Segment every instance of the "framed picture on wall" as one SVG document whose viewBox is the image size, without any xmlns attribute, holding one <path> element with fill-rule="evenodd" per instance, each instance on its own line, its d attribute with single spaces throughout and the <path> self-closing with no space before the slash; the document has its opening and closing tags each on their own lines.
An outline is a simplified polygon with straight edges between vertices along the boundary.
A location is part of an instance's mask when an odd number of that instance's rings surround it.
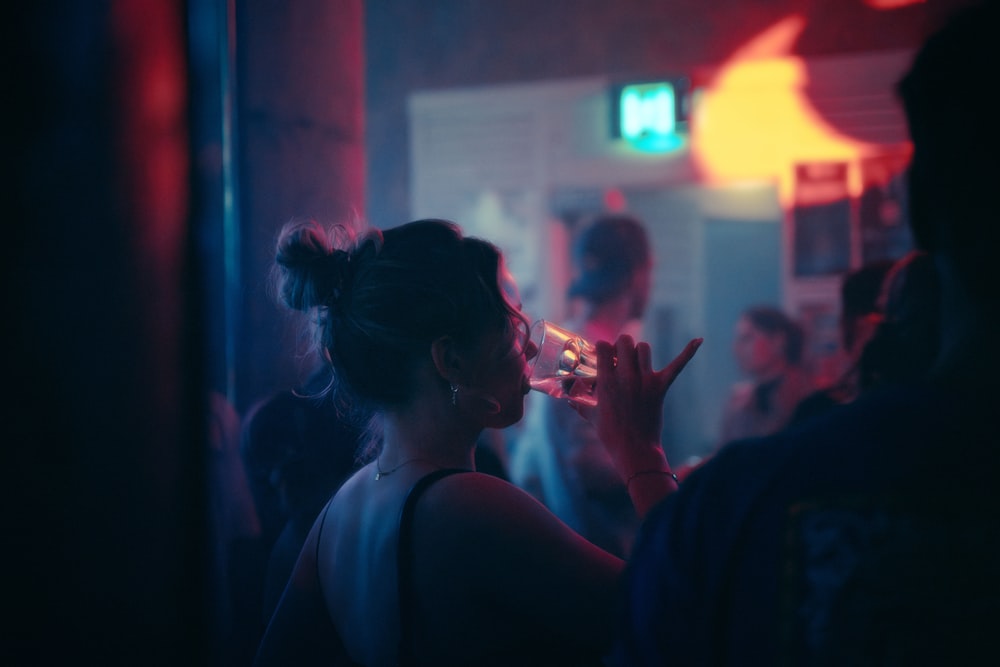
<svg viewBox="0 0 1000 667">
<path fill-rule="evenodd" d="M 825 276 L 843 273 L 850 268 L 851 256 L 851 204 L 848 188 L 848 164 L 844 162 L 831 163 L 808 163 L 795 165 L 795 198 L 792 213 L 793 273 L 797 277 Z"/>
</svg>

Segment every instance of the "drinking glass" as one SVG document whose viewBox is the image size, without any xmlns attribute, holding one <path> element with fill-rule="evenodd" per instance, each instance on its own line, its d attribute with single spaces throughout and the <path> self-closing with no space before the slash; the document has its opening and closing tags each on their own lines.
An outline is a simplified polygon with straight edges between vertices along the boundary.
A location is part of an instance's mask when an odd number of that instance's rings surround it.
<svg viewBox="0 0 1000 667">
<path fill-rule="evenodd" d="M 529 379 L 531 388 L 557 398 L 567 398 L 589 406 L 595 406 L 597 402 L 596 392 L 597 358 L 595 347 L 580 335 L 545 320 L 540 320 L 531 325 L 530 338 L 538 350 L 537 354 L 530 362 L 530 372 Z"/>
</svg>

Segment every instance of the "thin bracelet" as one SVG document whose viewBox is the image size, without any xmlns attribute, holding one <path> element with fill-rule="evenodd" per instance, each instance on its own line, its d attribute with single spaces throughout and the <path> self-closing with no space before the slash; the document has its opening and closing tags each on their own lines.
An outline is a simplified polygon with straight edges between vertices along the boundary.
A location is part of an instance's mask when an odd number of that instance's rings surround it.
<svg viewBox="0 0 1000 667">
<path fill-rule="evenodd" d="M 633 480 L 637 477 L 644 475 L 657 474 L 670 476 L 669 477 L 673 480 L 675 484 L 680 485 L 680 481 L 676 474 L 671 471 L 655 470 L 645 470 L 636 472 L 629 476 L 626 482 L 626 488 L 628 489 Z"/>
</svg>

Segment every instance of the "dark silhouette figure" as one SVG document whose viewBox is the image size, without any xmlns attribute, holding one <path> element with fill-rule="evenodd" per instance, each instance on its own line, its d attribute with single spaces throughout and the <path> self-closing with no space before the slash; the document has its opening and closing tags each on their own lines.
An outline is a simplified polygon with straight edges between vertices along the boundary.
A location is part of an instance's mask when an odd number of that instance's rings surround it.
<svg viewBox="0 0 1000 667">
<path fill-rule="evenodd" d="M 275 608 L 308 533 L 321 509 L 348 476 L 358 467 L 357 458 L 362 440 L 362 429 L 337 409 L 330 396 L 322 392 L 330 382 L 328 370 L 317 370 L 302 389 L 279 391 L 255 404 L 245 416 L 241 447 L 261 525 L 261 548 L 268 557 L 262 585 L 262 622 L 266 623 Z"/>
<path fill-rule="evenodd" d="M 926 252 L 914 251 L 897 262 L 887 276 L 880 297 L 881 323 L 859 358 L 859 383 L 864 390 L 888 383 L 910 382 L 923 378 L 931 369 L 940 350 L 941 288 L 940 281 L 933 257 Z"/>
<path fill-rule="evenodd" d="M 242 665 L 251 659 L 261 633 L 261 621 L 256 609 L 259 597 L 255 593 L 259 588 L 259 558 L 260 526 L 239 451 L 241 419 L 235 408 L 222 394 L 210 391 L 207 402 L 208 428 L 209 515 L 213 540 L 211 544 L 211 579 L 214 593 L 213 622 L 218 643 L 215 650 L 221 665 Z"/>
<path fill-rule="evenodd" d="M 842 375 L 832 386 L 821 388 L 803 399 L 796 408 L 789 423 L 795 423 L 822 413 L 832 407 L 848 403 L 856 398 L 860 389 L 860 360 L 865 347 L 874 335 L 882 319 L 880 299 L 883 283 L 894 264 L 893 260 L 878 260 L 846 274 L 841 284 L 840 297 L 840 331 L 841 345 L 846 361 L 846 367 Z"/>
</svg>

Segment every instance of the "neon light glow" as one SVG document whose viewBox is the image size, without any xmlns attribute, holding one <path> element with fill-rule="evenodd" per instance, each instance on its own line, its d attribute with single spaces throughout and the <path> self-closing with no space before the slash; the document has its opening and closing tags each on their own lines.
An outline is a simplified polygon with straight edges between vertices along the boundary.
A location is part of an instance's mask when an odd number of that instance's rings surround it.
<svg viewBox="0 0 1000 667">
<path fill-rule="evenodd" d="M 668 134 L 675 131 L 675 95 L 672 85 L 665 84 L 633 85 L 625 87 L 621 94 L 621 131 L 624 138 L 631 140 L 639 139 L 644 133 Z"/>
<path fill-rule="evenodd" d="M 674 86 L 666 82 L 627 85 L 623 88 L 619 97 L 619 130 L 622 138 L 638 149 L 649 152 L 665 152 L 678 149 L 684 144 L 683 138 L 676 131 L 676 117 L 677 101 Z"/>
<path fill-rule="evenodd" d="M 807 162 L 855 162 L 865 155 L 886 147 L 858 141 L 843 135 L 825 121 L 811 104 L 804 91 L 807 81 L 806 67 L 800 58 L 788 54 L 805 25 L 804 17 L 792 14 L 756 37 L 728 59 L 711 82 L 699 94 L 692 109 L 691 132 L 692 153 L 704 181 L 710 184 L 729 184 L 739 182 L 768 182 L 777 184 L 780 202 L 787 207 L 792 201 L 795 164 Z M 850 169 L 849 192 L 855 196 L 860 193 L 861 185 L 855 169 Z"/>
</svg>

